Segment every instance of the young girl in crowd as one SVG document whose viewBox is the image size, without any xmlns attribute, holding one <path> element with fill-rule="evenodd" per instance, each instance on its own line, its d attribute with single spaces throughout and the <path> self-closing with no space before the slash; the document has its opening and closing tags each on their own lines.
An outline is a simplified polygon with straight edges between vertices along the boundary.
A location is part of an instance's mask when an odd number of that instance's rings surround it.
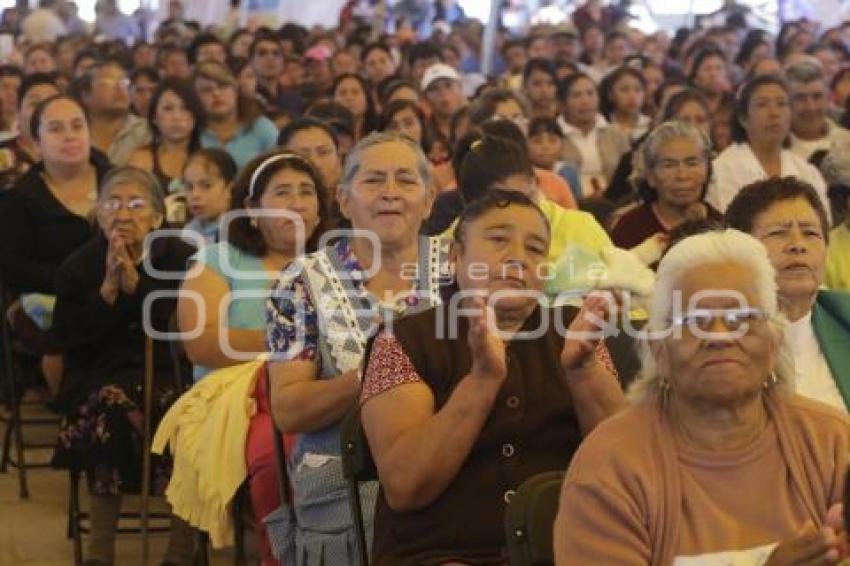
<svg viewBox="0 0 850 566">
<path fill-rule="evenodd" d="M 230 207 L 231 191 L 237 168 L 233 158 L 224 150 L 213 148 L 206 148 L 193 153 L 187 161 L 183 171 L 183 182 L 186 201 L 192 219 L 183 229 L 198 236 L 207 244 L 218 242 L 220 227 L 219 218 Z"/>
<path fill-rule="evenodd" d="M 529 155 L 532 165 L 538 168 L 557 172 L 569 185 L 576 199 L 581 198 L 581 186 L 578 171 L 572 166 L 561 160 L 564 142 L 564 135 L 554 118 L 544 117 L 538 117 L 531 120 L 528 129 L 528 145 Z"/>
</svg>

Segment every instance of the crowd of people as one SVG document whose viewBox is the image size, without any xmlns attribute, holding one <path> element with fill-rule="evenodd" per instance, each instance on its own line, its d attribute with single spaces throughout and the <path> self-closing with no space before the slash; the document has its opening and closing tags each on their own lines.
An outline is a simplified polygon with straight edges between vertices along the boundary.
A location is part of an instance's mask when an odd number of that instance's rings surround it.
<svg viewBox="0 0 850 566">
<path fill-rule="evenodd" d="M 172 506 L 171 538 L 162 564 L 190 565 L 204 531 L 216 547 L 232 544 L 234 498 L 246 483 L 262 565 L 357 564 L 359 541 L 342 460 L 341 423 L 356 411 L 377 469 L 377 480 L 359 484 L 368 551 L 374 564 L 505 564 L 503 515 L 520 484 L 541 472 L 567 471 L 553 533 L 556 564 L 837 564 L 850 556 L 842 506 L 850 449 L 850 63 L 850 21 L 832 27 L 805 20 L 784 23 L 775 36 L 733 14 L 723 26 L 643 34 L 617 9 L 589 0 L 565 23 L 497 33 L 493 64 L 482 65 L 483 26 L 446 1 L 428 38 L 400 14 L 391 33 L 347 5 L 336 29 L 201 27 L 183 20 L 177 3 L 152 40 L 127 43 L 82 32 L 44 40 L 3 20 L 18 39 L 0 74 L 0 279 L 15 298 L 6 316 L 31 362 L 30 384 L 44 384 L 50 405 L 64 416 L 52 463 L 87 476 L 91 519 L 84 564 L 111 566 L 123 495 L 141 490 L 145 420 L 160 428 L 153 443 L 151 495 L 164 495 Z M 176 370 L 168 341 L 157 339 L 146 357 L 147 336 L 170 332 L 194 367 L 190 377 Z M 153 370 L 153 391 L 144 391 L 145 370 Z"/>
</svg>

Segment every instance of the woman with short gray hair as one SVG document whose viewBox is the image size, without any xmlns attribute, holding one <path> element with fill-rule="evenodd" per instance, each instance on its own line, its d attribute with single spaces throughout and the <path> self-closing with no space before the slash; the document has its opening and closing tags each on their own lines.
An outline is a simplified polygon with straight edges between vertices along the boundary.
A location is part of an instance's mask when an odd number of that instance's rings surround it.
<svg viewBox="0 0 850 566">
<path fill-rule="evenodd" d="M 721 220 L 721 215 L 704 201 L 706 191 L 710 177 L 711 148 L 709 139 L 693 125 L 680 121 L 669 121 L 655 127 L 634 155 L 634 169 L 631 182 L 636 188 L 642 202 L 632 207 L 621 215 L 612 227 L 612 240 L 616 246 L 628 249 L 643 245 L 641 249 L 648 251 L 646 258 L 650 264 L 657 262 L 667 243 L 667 237 L 671 230 L 687 220 L 705 218 Z"/>
<path fill-rule="evenodd" d="M 286 433 L 298 436 L 294 448 L 287 455 L 296 521 L 294 539 L 299 563 L 352 564 L 358 561 L 353 548 L 354 533 L 347 492 L 340 461 L 339 424 L 345 414 L 355 407 L 360 391 L 359 370 L 369 336 L 376 330 L 376 321 L 425 309 L 440 302 L 439 284 L 446 276 L 448 243 L 436 238 L 419 237 L 420 226 L 428 214 L 435 195 L 430 165 L 417 144 L 396 133 L 373 133 L 359 142 L 347 156 L 337 197 L 342 214 L 351 224 L 352 230 L 320 250 L 298 259 L 283 272 L 272 291 L 267 310 L 271 410 L 276 425 Z M 361 485 L 365 521 L 370 537 L 377 486 L 374 482 Z"/>
<path fill-rule="evenodd" d="M 710 564 L 729 563 L 778 565 L 835 564 L 848 557 L 841 509 L 850 447 L 850 418 L 818 402 L 794 394 L 787 384 L 794 374 L 779 354 L 785 320 L 779 310 L 774 268 L 762 243 L 735 229 L 689 236 L 673 246 L 660 262 L 647 329 L 644 374 L 631 388 L 633 405 L 601 423 L 580 446 L 567 471 L 554 530 L 555 564 L 605 565 L 610 564 Z"/>
<path fill-rule="evenodd" d="M 195 250 L 178 237 L 147 238 L 163 225 L 164 216 L 163 195 L 154 176 L 130 165 L 114 169 L 105 177 L 96 206 L 99 233 L 69 257 L 56 276 L 57 301 L 54 313 L 54 334 L 64 361 L 64 373 L 56 402 L 66 413 L 54 458 L 54 465 L 86 473 L 90 491 L 90 526 L 85 565 L 113 564 L 114 542 L 123 493 L 139 493 L 143 448 L 141 440 L 145 340 L 149 330 L 167 331 L 176 303 L 177 290 L 187 262 Z M 154 342 L 154 391 L 150 417 L 154 426 L 181 390 L 174 377 L 167 342 Z M 179 565 L 191 559 L 193 537 L 187 524 L 175 518 L 166 559 Z M 166 461 L 153 458 L 154 490 L 163 491 L 171 468 Z M 161 291 L 171 292 L 149 303 L 145 300 Z"/>
</svg>

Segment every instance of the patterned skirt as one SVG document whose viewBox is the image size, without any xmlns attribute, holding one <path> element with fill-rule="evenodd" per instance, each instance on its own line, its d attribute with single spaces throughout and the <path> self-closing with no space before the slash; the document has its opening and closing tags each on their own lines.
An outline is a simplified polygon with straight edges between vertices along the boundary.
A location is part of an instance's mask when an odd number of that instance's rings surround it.
<svg viewBox="0 0 850 566">
<path fill-rule="evenodd" d="M 56 467 L 85 472 L 91 492 L 100 495 L 115 495 L 129 493 L 140 493 L 143 457 L 143 398 L 140 386 L 129 390 L 110 383 L 93 392 L 63 420 L 52 464 Z M 151 495 L 162 495 L 170 477 L 172 461 L 170 457 L 151 455 Z M 159 421 L 177 397 L 177 389 L 167 388 L 155 392 L 153 397 L 151 434 L 155 431 Z"/>
</svg>

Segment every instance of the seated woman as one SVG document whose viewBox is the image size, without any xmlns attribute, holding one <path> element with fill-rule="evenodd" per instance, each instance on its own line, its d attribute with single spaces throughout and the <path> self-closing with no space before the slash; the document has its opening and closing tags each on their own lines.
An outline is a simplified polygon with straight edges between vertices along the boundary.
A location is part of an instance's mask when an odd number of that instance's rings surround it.
<svg viewBox="0 0 850 566">
<path fill-rule="evenodd" d="M 374 564 L 497 564 L 504 545 L 503 511 L 519 484 L 535 474 L 564 468 L 584 435 L 626 402 L 603 342 L 566 339 L 557 331 L 577 332 L 598 330 L 587 315 L 605 318 L 609 313 L 605 299 L 589 297 L 581 311 L 540 307 L 544 283 L 539 269 L 546 261 L 550 236 L 547 218 L 531 199 L 517 191 L 492 190 L 466 207 L 455 232 L 451 255 L 456 281 L 455 296 L 438 307 L 396 320 L 374 339 L 364 373 L 361 417 L 381 482 L 375 518 Z M 532 339 L 526 336 L 537 328 L 544 331 Z"/>
<path fill-rule="evenodd" d="M 164 199 L 156 179 L 149 173 L 131 166 L 116 168 L 104 180 L 96 207 L 100 234 L 70 256 L 57 273 L 54 334 L 64 356 L 65 371 L 56 403 L 67 411 L 54 458 L 55 466 L 86 471 L 90 493 L 90 531 L 87 548 L 87 563 L 93 566 L 113 564 L 115 536 L 123 493 L 138 493 L 141 487 L 142 455 L 141 435 L 144 417 L 157 421 L 179 392 L 179 384 L 175 384 L 168 344 L 154 341 L 154 385 L 152 413 L 143 416 L 143 379 L 147 320 L 156 331 L 165 332 L 175 307 L 174 295 L 158 298 L 148 306 L 146 299 L 158 291 L 176 291 L 187 260 L 194 250 L 179 238 L 157 237 L 146 248 L 144 239 L 162 225 L 164 217 Z M 174 518 L 167 559 L 179 564 L 191 556 L 193 537 L 186 524 Z M 164 488 L 170 471 L 167 461 L 153 459 L 152 490 L 159 494 Z"/>
<path fill-rule="evenodd" d="M 656 263 L 665 247 L 666 239 L 671 230 L 686 220 L 700 218 L 707 218 L 719 220 L 723 217 L 703 201 L 710 176 L 710 164 L 711 154 L 710 143 L 704 134 L 693 126 L 684 122 L 672 121 L 661 124 L 652 131 L 637 152 L 633 181 L 644 203 L 630 209 L 617 220 L 610 233 L 615 246 L 630 249 L 647 242 L 645 260 L 648 265 Z"/>
<path fill-rule="evenodd" d="M 850 445 L 850 419 L 826 406 L 791 393 L 792 370 L 778 362 L 784 323 L 778 307 L 776 275 L 763 245 L 752 237 L 730 229 L 691 236 L 674 245 L 660 263 L 647 330 L 643 374 L 629 392 L 635 403 L 598 426 L 578 449 L 567 471 L 554 530 L 555 559 L 557 565 L 668 564 L 838 564 L 844 533 L 840 514 Z"/>
<path fill-rule="evenodd" d="M 265 306 L 272 284 L 283 269 L 302 251 L 315 251 L 316 243 L 328 225 L 328 198 L 319 173 L 304 157 L 285 150 L 277 150 L 250 161 L 237 180 L 232 197 L 232 213 L 243 212 L 230 220 L 225 229 L 227 240 L 205 247 L 193 259 L 201 265 L 200 272 L 183 283 L 178 308 L 181 331 L 190 335 L 200 322 L 202 311 L 204 324 L 198 336 L 184 340 L 186 351 L 193 364 L 195 380 L 201 380 L 213 369 L 225 367 L 252 359 L 266 350 L 266 333 Z M 266 389 L 261 379 L 251 394 L 256 400 L 257 408 L 246 434 L 245 454 L 252 504 L 258 523 L 279 505 L 279 499 Z M 261 551 L 263 564 L 275 564 L 265 531 L 261 528 Z M 283 211 L 296 213 L 301 219 L 305 241 L 298 241 L 299 230 Z M 228 402 L 225 392 L 220 396 L 205 399 L 205 403 Z M 221 321 L 219 316 L 223 304 L 227 304 L 227 320 Z M 224 340 L 235 355 L 222 348 Z M 275 212 L 281 212 L 281 217 L 269 216 Z M 233 296 L 238 293 L 250 293 L 245 296 Z"/>
<path fill-rule="evenodd" d="M 207 244 L 217 243 L 220 237 L 220 217 L 227 211 L 231 204 L 233 183 L 238 171 L 235 161 L 226 151 L 215 148 L 198 149 L 186 161 L 182 175 L 182 189 L 186 199 L 191 220 L 182 228 Z M 239 202 L 240 210 L 243 204 Z"/>
<path fill-rule="evenodd" d="M 727 223 L 732 227 L 751 234 L 763 243 L 776 272 L 780 309 L 790 322 L 787 328 L 784 345 L 795 364 L 795 388 L 799 394 L 816 399 L 846 412 L 850 406 L 850 360 L 847 355 L 850 344 L 850 293 L 820 290 L 824 278 L 828 231 L 826 213 L 816 192 L 810 185 L 793 177 L 783 177 L 756 182 L 743 188 L 730 204 L 726 214 Z"/>
<path fill-rule="evenodd" d="M 287 454 L 297 522 L 294 542 L 299 556 L 308 563 L 355 564 L 353 523 L 340 461 L 339 424 L 345 414 L 354 407 L 360 391 L 360 367 L 368 337 L 374 330 L 378 316 L 383 320 L 432 306 L 440 301 L 439 284 L 446 278 L 447 244 L 438 238 L 419 237 L 419 229 L 434 199 L 430 163 L 417 144 L 397 133 L 374 133 L 361 140 L 347 156 L 337 196 L 342 213 L 355 230 L 318 251 L 296 260 L 280 277 L 269 300 L 267 336 L 272 358 L 269 363 L 271 410 L 276 425 L 285 433 L 298 434 L 295 447 Z M 376 484 L 362 485 L 366 523 L 370 536 Z"/>
<path fill-rule="evenodd" d="M 830 150 L 821 164 L 820 168 L 829 187 L 829 194 L 835 221 L 835 225 L 829 235 L 829 243 L 827 252 L 825 282 L 828 289 L 850 291 L 850 156 L 848 152 L 849 147 L 845 145 L 836 145 Z"/>
</svg>

